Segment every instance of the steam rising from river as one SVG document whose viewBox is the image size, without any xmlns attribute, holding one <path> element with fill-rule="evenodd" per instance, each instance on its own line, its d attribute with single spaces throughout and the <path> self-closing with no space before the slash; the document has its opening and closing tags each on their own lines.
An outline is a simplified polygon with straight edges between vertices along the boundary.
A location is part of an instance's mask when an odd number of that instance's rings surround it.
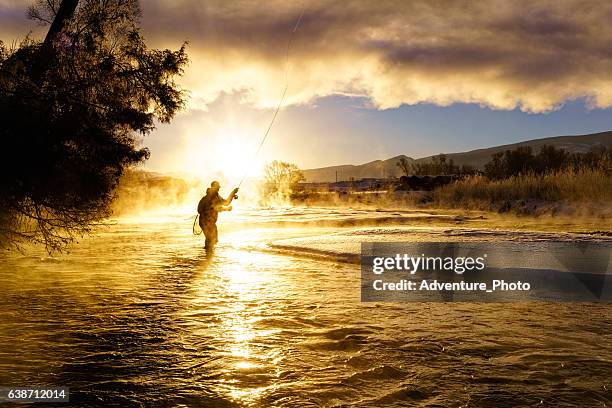
<svg viewBox="0 0 612 408">
<path fill-rule="evenodd" d="M 212 175 L 207 178 L 181 178 L 140 171 L 129 171 L 121 180 L 115 192 L 115 199 L 112 206 L 114 217 L 136 217 L 157 216 L 161 214 L 195 214 L 198 202 L 205 193 L 213 180 L 219 181 L 222 187 L 220 193 L 225 198 L 238 182 L 228 179 L 222 175 Z M 234 202 L 234 205 L 245 206 L 254 206 L 260 201 L 259 191 L 257 181 L 248 180 L 240 186 L 239 200 Z"/>
</svg>

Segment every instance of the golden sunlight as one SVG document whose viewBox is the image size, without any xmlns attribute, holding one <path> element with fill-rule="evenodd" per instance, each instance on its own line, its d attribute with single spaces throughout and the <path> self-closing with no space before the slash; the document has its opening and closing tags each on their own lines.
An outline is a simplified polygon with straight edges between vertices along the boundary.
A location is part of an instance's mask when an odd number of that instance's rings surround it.
<svg viewBox="0 0 612 408">
<path fill-rule="evenodd" d="M 263 166 L 262 154 L 255 158 L 258 143 L 261 135 L 261 130 L 250 124 L 239 123 L 235 120 L 227 120 L 218 126 L 204 131 L 211 133 L 202 134 L 200 130 L 190 129 L 186 138 L 183 150 L 183 156 L 175 159 L 181 161 L 182 167 L 191 169 L 194 173 L 204 176 L 223 177 L 225 182 L 237 183 L 245 176 L 257 176 L 261 173 Z"/>
<path fill-rule="evenodd" d="M 376 1 L 0 0 L 0 275 L 0 403 L 84 406 L 271 407 L 530 406 L 612 406 L 612 269 L 612 162 L 612 1 Z"/>
</svg>

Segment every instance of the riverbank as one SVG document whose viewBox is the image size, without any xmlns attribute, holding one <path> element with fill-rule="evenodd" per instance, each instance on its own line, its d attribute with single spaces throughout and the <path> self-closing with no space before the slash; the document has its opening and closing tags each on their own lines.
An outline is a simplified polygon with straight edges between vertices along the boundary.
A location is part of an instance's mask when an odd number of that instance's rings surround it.
<svg viewBox="0 0 612 408">
<path fill-rule="evenodd" d="M 607 168 L 570 168 L 542 174 L 529 173 L 516 175 L 501 179 L 491 179 L 482 175 L 465 176 L 446 184 L 422 191 L 412 191 L 406 185 L 388 182 L 386 188 L 382 188 L 378 191 L 355 188 L 339 191 L 300 191 L 292 195 L 292 203 L 298 205 L 360 206 L 384 208 L 404 208 L 431 210 L 477 210 L 493 213 L 532 217 L 562 217 L 604 221 L 612 218 L 612 176 Z"/>
</svg>

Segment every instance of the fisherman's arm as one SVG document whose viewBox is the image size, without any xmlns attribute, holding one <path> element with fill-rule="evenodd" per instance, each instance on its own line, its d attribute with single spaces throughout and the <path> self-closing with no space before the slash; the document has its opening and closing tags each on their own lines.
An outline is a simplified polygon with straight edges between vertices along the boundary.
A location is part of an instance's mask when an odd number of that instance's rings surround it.
<svg viewBox="0 0 612 408">
<path fill-rule="evenodd" d="M 231 211 L 232 209 L 233 208 L 229 205 L 236 196 L 236 192 L 238 191 L 238 187 L 231 192 L 227 199 L 223 199 L 220 195 L 217 194 L 217 196 L 215 200 L 214 208 L 216 212 Z"/>
<path fill-rule="evenodd" d="M 230 194 L 226 200 L 225 198 L 223 205 L 225 206 L 229 206 L 231 203 L 233 199 L 237 198 L 237 196 L 236 195 L 239 189 L 240 188 L 235 188 Z"/>
</svg>

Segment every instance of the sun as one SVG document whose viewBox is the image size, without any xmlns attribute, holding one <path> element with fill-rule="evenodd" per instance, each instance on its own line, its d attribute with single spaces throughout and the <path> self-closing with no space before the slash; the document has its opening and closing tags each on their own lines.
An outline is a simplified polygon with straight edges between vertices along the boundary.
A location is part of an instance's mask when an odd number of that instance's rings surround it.
<svg viewBox="0 0 612 408">
<path fill-rule="evenodd" d="M 257 173 L 257 159 L 255 155 L 256 150 L 252 147 L 252 141 L 245 135 L 240 132 L 232 131 L 229 132 L 222 130 L 223 136 L 217 148 L 216 156 L 213 162 L 217 170 L 230 180 L 232 180 Z"/>
<path fill-rule="evenodd" d="M 190 133 L 186 139 L 183 157 L 177 159 L 182 161 L 181 165 L 200 175 L 217 177 L 222 176 L 227 182 L 235 184 L 239 183 L 243 177 L 256 177 L 260 175 L 263 167 L 262 154 L 256 155 L 261 131 L 255 127 L 241 124 L 237 121 L 227 121 L 206 131 L 205 135 L 198 130 Z"/>
</svg>

